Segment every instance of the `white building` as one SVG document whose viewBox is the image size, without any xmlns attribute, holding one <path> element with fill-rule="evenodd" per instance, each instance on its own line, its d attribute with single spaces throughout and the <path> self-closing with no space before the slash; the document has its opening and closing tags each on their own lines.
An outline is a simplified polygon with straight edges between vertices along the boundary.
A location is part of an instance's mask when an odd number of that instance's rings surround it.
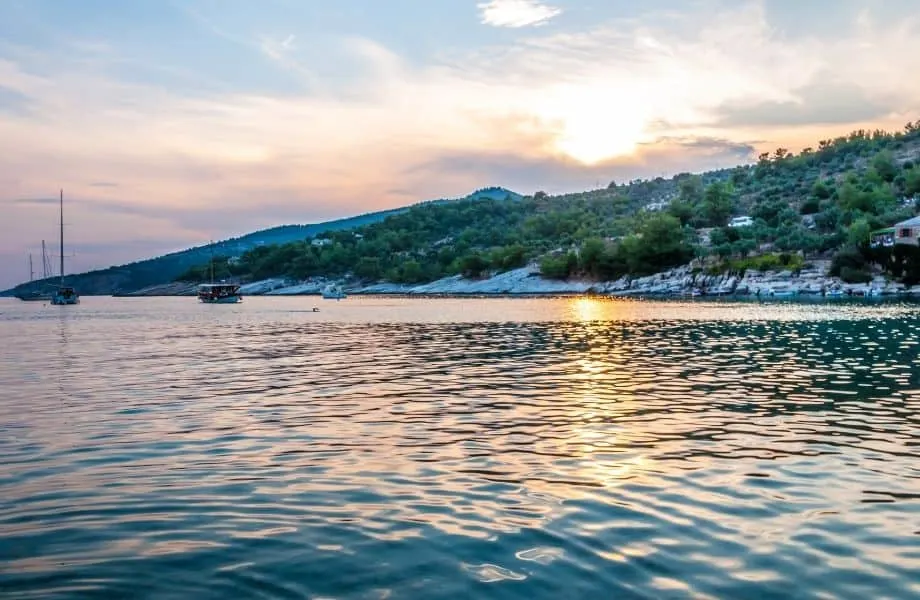
<svg viewBox="0 0 920 600">
<path fill-rule="evenodd" d="M 326 246 L 332 244 L 332 240 L 327 238 L 316 238 L 311 241 L 311 245 L 315 247 L 321 247 Z"/>
<path fill-rule="evenodd" d="M 895 233 L 895 244 L 904 244 L 916 246 L 920 245 L 920 217 L 914 217 L 894 225 Z"/>
<path fill-rule="evenodd" d="M 733 228 L 746 227 L 753 225 L 753 219 L 749 216 L 739 216 L 731 219 L 728 226 Z"/>
</svg>

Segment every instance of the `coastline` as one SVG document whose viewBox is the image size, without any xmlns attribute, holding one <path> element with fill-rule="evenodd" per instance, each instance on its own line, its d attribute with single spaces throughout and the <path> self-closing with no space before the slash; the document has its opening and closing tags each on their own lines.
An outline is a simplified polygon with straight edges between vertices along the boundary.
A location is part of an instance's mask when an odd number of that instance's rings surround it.
<svg viewBox="0 0 920 600">
<path fill-rule="evenodd" d="M 541 277 L 536 266 L 532 265 L 480 279 L 467 279 L 458 275 L 423 284 L 398 284 L 385 282 L 361 283 L 320 278 L 299 282 L 276 278 L 243 284 L 240 292 L 245 296 L 319 296 L 325 286 L 334 282 L 342 286 L 349 296 L 428 297 L 465 298 L 472 297 L 513 297 L 530 298 L 572 296 L 590 296 L 615 298 L 692 299 L 700 298 L 769 299 L 920 298 L 920 285 L 909 287 L 877 277 L 870 282 L 857 284 L 847 283 L 827 274 L 828 264 L 816 264 L 811 268 L 794 274 L 788 271 L 770 272 L 747 271 L 742 278 L 735 275 L 708 275 L 686 266 L 639 278 L 623 277 L 614 281 L 595 281 L 583 279 L 553 280 Z M 172 283 L 114 295 L 118 297 L 195 296 L 197 284 Z"/>
</svg>

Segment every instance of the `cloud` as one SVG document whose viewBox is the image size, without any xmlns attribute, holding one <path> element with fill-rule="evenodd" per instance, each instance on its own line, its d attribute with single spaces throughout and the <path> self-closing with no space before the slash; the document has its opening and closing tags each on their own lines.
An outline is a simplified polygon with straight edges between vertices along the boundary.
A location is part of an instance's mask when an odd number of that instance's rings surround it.
<svg viewBox="0 0 920 600">
<path fill-rule="evenodd" d="M 692 158 L 697 162 L 701 159 L 716 160 L 720 163 L 726 162 L 735 163 L 745 163 L 752 159 L 757 153 L 757 148 L 753 142 L 737 142 L 721 138 L 705 137 L 671 137 L 665 136 L 656 139 L 653 143 L 642 145 L 646 148 L 672 148 L 689 151 Z"/>
<path fill-rule="evenodd" d="M 857 123 L 885 117 L 893 109 L 891 104 L 872 97 L 871 92 L 852 82 L 825 80 L 820 76 L 815 80 L 791 92 L 793 99 L 785 101 L 771 101 L 761 102 L 735 101 L 727 103 L 715 109 L 718 125 L 726 127 L 743 126 L 797 126 L 801 125 Z"/>
<path fill-rule="evenodd" d="M 537 0 L 492 0 L 488 2 L 482 2 L 477 5 L 481 12 L 481 23 L 498 27 L 505 27 L 516 28 L 541 25 L 562 13 L 561 9 L 543 3 Z"/>
<path fill-rule="evenodd" d="M 0 113 L 7 113 L 8 115 L 19 116 L 28 115 L 31 110 L 31 103 L 28 97 L 17 91 L 0 85 Z"/>
<path fill-rule="evenodd" d="M 45 198 L 39 198 L 15 198 L 4 201 L 11 205 L 46 205 L 57 204 L 60 200 L 57 198 L 53 198 L 49 197 Z"/>
<path fill-rule="evenodd" d="M 562 193 L 605 186 L 611 180 L 618 181 L 666 176 L 686 169 L 686 165 L 693 165 L 691 171 L 715 169 L 744 162 L 757 155 L 753 144 L 714 138 L 674 137 L 662 137 L 639 146 L 636 152 L 628 156 L 608 159 L 595 164 L 584 164 L 562 156 L 536 156 L 526 157 L 516 153 L 463 151 L 443 153 L 404 172 L 403 176 L 410 181 L 425 175 L 437 176 L 442 183 L 458 189 L 495 184 L 499 184 L 524 194 L 530 194 L 540 189 L 549 193 Z"/>
</svg>

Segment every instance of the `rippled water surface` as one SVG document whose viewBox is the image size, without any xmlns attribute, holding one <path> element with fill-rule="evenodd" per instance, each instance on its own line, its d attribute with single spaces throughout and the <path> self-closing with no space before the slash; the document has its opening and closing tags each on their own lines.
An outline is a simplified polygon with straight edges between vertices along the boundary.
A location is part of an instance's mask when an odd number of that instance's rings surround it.
<svg viewBox="0 0 920 600">
<path fill-rule="evenodd" d="M 198 305 L 193 298 L 139 299 L 85 298 L 80 306 L 63 308 L 0 299 L 0 596 L 7 598 L 555 598 L 920 598 L 920 310 L 906 305 L 787 305 L 625 302 L 583 299 L 513 300 L 249 298 L 237 306 Z"/>
</svg>

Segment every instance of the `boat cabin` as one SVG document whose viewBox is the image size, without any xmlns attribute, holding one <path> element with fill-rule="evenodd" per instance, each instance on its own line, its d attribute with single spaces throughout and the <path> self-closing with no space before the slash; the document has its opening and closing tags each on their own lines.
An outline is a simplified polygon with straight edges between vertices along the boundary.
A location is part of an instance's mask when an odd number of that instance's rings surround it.
<svg viewBox="0 0 920 600">
<path fill-rule="evenodd" d="M 894 224 L 892 227 L 871 231 L 869 243 L 871 248 L 891 248 L 897 245 L 903 245 L 920 246 L 920 216 Z"/>
<path fill-rule="evenodd" d="M 73 287 L 66 286 L 62 286 L 53 292 L 50 299 L 52 304 L 57 305 L 62 305 L 79 304 L 79 296 Z"/>
<path fill-rule="evenodd" d="M 198 288 L 198 297 L 201 302 L 210 303 L 228 303 L 241 301 L 240 288 L 239 284 L 218 283 L 220 284 L 201 284 Z"/>
</svg>

